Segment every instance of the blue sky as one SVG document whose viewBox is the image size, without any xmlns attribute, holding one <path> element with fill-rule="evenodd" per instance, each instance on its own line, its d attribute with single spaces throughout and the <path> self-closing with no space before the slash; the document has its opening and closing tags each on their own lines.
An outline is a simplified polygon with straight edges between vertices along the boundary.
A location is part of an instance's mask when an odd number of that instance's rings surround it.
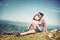
<svg viewBox="0 0 60 40">
<path fill-rule="evenodd" d="M 60 7 L 59 3 L 60 5 L 60 0 L 1 0 L 0 3 L 0 20 L 5 20 L 16 21 L 21 22 L 19 21 L 26 22 L 30 22 L 35 14 L 39 12 L 45 13 L 44 14 L 44 18 L 46 21 L 47 25 L 60 25 L 59 22 L 60 24 L 59 20 L 60 22 L 59 16 L 60 18 Z"/>
</svg>

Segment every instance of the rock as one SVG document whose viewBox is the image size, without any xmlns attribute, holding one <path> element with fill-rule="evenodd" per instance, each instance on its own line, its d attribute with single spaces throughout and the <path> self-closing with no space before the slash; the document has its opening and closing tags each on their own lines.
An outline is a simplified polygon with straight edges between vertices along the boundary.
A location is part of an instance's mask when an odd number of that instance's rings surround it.
<svg viewBox="0 0 60 40">
<path fill-rule="evenodd" d="M 57 31 L 57 29 L 53 29 L 55 30 L 51 30 L 49 34 L 48 33 L 49 38 L 55 37 L 54 36 L 54 35 Z"/>
<path fill-rule="evenodd" d="M 48 34 L 49 38 L 53 37 L 53 35 L 54 34 L 50 33 Z"/>
<path fill-rule="evenodd" d="M 55 34 L 57 33 L 58 29 L 53 29 L 55 30 L 51 30 L 49 34 L 48 33 L 49 38 L 56 38 L 56 35 Z"/>
<path fill-rule="evenodd" d="M 55 33 L 59 30 L 56 29 L 53 30 L 49 31 Z"/>
</svg>

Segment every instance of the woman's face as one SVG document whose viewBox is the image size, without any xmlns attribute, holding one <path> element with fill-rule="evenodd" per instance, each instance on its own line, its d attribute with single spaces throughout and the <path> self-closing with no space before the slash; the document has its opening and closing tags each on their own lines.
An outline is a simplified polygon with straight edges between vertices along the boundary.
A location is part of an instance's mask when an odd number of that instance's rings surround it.
<svg viewBox="0 0 60 40">
<path fill-rule="evenodd" d="M 38 17 L 41 18 L 42 18 L 42 15 L 38 14 Z"/>
</svg>

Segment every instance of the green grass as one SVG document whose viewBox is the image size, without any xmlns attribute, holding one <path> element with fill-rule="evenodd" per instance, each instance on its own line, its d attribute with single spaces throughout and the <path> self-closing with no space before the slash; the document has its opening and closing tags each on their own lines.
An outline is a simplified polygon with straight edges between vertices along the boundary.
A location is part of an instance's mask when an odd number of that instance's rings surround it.
<svg viewBox="0 0 60 40">
<path fill-rule="evenodd" d="M 41 32 L 41 33 L 32 34 L 23 36 L 16 37 L 15 35 L 0 35 L 0 40 L 53 40 L 53 39 L 48 37 L 48 36 L 45 32 Z M 60 40 L 60 32 L 56 32 L 54 35 L 55 35 L 56 38 L 57 36 L 56 40 Z"/>
</svg>

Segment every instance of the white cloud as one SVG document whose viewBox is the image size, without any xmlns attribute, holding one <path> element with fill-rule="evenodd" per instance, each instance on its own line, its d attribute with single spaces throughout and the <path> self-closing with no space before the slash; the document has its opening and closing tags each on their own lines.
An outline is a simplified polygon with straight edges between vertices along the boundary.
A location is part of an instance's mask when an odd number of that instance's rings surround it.
<svg viewBox="0 0 60 40">
<path fill-rule="evenodd" d="M 59 9 L 60 9 L 60 8 L 56 8 Z"/>
<path fill-rule="evenodd" d="M 1 2 L 0 5 L 1 6 L 2 6 Z"/>
<path fill-rule="evenodd" d="M 10 7 L 10 5 L 6 3 L 5 2 L 5 6 Z"/>
<path fill-rule="evenodd" d="M 60 10 L 49 9 L 47 8 L 44 10 L 54 12 L 60 12 Z"/>
<path fill-rule="evenodd" d="M 8 7 L 12 6 L 6 3 L 3 4 L 1 3 L 0 2 L 0 6 L 4 5 Z"/>
</svg>

